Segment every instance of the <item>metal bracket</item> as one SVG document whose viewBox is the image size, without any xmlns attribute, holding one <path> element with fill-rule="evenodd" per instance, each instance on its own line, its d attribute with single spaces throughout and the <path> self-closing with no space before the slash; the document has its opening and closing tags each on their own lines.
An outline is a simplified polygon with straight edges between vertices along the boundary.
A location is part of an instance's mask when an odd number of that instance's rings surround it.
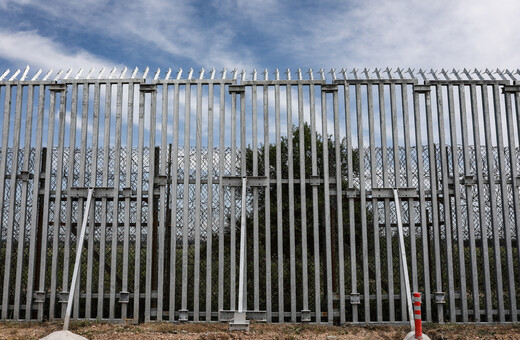
<svg viewBox="0 0 520 340">
<path fill-rule="evenodd" d="M 321 89 L 322 92 L 328 93 L 337 92 L 338 90 L 338 85 L 336 84 L 322 84 Z"/>
<path fill-rule="evenodd" d="M 359 305 L 361 303 L 360 299 L 360 295 L 361 294 L 352 292 L 350 295 L 350 303 L 353 305 Z"/>
<path fill-rule="evenodd" d="M 57 91 L 55 92 L 65 91 L 67 87 L 67 85 L 65 84 L 52 84 L 48 86 L 49 91 Z"/>
<path fill-rule="evenodd" d="M 179 322 L 187 322 L 188 320 L 188 310 L 179 310 Z"/>
<path fill-rule="evenodd" d="M 445 292 L 435 292 L 435 303 L 440 304 L 444 304 L 446 303 L 445 298 Z"/>
<path fill-rule="evenodd" d="M 121 192 L 120 197 L 125 198 L 131 198 L 133 195 L 133 191 L 131 187 L 124 187 Z"/>
<path fill-rule="evenodd" d="M 19 172 L 18 178 L 22 181 L 29 181 L 33 176 L 29 171 L 23 170 Z"/>
<path fill-rule="evenodd" d="M 243 85 L 230 85 L 229 88 L 229 93 L 241 93 L 239 94 L 245 93 L 245 86 Z"/>
<path fill-rule="evenodd" d="M 263 176 L 247 176 L 247 186 L 260 187 L 266 187 L 267 185 L 267 177 Z M 238 176 L 222 176 L 222 186 L 238 187 L 242 187 L 242 177 Z"/>
<path fill-rule="evenodd" d="M 313 186 L 319 186 L 321 184 L 321 180 L 320 176 L 314 175 L 312 176 L 310 176 L 310 185 Z"/>
<path fill-rule="evenodd" d="M 424 93 L 431 92 L 431 86 L 429 85 L 414 85 L 413 90 L 418 93 Z"/>
<path fill-rule="evenodd" d="M 394 198 L 393 193 L 393 188 L 373 188 L 372 191 L 372 197 L 375 198 Z M 416 198 L 418 197 L 417 190 L 414 188 L 397 188 L 399 197 L 402 198 Z"/>
<path fill-rule="evenodd" d="M 520 85 L 504 85 L 502 89 L 502 93 L 516 93 L 520 92 Z"/>
<path fill-rule="evenodd" d="M 97 187 L 95 188 L 94 189 L 94 194 L 93 196 L 97 198 L 110 198 L 114 196 L 114 188 L 112 187 Z M 89 188 L 85 187 L 73 187 L 69 188 L 69 196 L 71 197 L 75 197 L 79 198 L 83 197 L 87 197 Z"/>
<path fill-rule="evenodd" d="M 344 192 L 345 192 L 347 198 L 355 198 L 359 196 L 359 190 L 356 188 L 346 188 Z"/>
<path fill-rule="evenodd" d="M 301 322 L 310 322 L 311 320 L 311 311 L 309 310 L 301 310 Z"/>
<path fill-rule="evenodd" d="M 36 303 L 44 303 L 45 301 L 46 294 L 45 291 L 35 291 L 33 296 L 35 304 Z"/>
<path fill-rule="evenodd" d="M 166 175 L 159 175 L 155 177 L 155 185 L 160 186 L 164 186 L 168 184 L 168 179 Z"/>
<path fill-rule="evenodd" d="M 146 93 L 155 92 L 156 90 L 157 85 L 155 84 L 140 84 L 139 90 Z"/>
<path fill-rule="evenodd" d="M 119 303 L 129 303 L 129 292 L 125 291 L 121 291 L 119 294 Z"/>
<path fill-rule="evenodd" d="M 463 184 L 467 186 L 472 186 L 476 184 L 476 180 L 474 175 L 466 175 L 463 179 L 462 181 L 461 179 L 461 184 Z"/>
<path fill-rule="evenodd" d="M 68 303 L 69 297 L 69 292 L 65 291 L 61 291 L 63 292 L 58 293 L 59 300 L 57 301 L 60 303 Z"/>
</svg>

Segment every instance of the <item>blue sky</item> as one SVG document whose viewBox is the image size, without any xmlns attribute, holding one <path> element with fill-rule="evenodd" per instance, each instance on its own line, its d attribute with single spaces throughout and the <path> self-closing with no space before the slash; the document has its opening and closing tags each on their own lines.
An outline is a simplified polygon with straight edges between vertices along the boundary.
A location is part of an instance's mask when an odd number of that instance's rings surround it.
<svg viewBox="0 0 520 340">
<path fill-rule="evenodd" d="M 34 72 L 36 68 L 51 69 L 118 67 L 126 66 L 131 69 L 137 66 L 141 71 L 149 65 L 151 75 L 158 68 L 165 70 L 171 67 L 174 73 L 180 68 L 228 68 L 251 69 L 321 68 L 398 67 L 427 68 L 509 68 L 516 70 L 519 66 L 520 37 L 517 22 L 520 11 L 520 1 L 441 0 L 433 1 L 289 1 L 259 0 L 237 1 L 232 0 L 210 1 L 128 1 L 84 0 L 80 1 L 0 0 L 0 74 L 7 68 L 11 70 L 29 65 Z"/>
</svg>

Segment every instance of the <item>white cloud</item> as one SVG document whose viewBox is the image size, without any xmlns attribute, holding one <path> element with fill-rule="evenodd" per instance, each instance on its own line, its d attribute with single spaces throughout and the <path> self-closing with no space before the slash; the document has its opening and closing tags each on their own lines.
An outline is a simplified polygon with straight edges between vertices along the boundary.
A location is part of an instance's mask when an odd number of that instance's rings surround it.
<svg viewBox="0 0 520 340">
<path fill-rule="evenodd" d="M 15 65 L 20 66 L 27 64 L 34 68 L 37 67 L 44 69 L 52 69 L 56 70 L 70 68 L 76 69 L 92 67 L 99 70 L 103 67 L 107 67 L 114 66 L 112 62 L 96 56 L 83 50 L 73 52 L 69 50 L 64 46 L 48 38 L 43 37 L 34 31 L 11 32 L 0 29 L 0 56 L 10 61 Z"/>
</svg>

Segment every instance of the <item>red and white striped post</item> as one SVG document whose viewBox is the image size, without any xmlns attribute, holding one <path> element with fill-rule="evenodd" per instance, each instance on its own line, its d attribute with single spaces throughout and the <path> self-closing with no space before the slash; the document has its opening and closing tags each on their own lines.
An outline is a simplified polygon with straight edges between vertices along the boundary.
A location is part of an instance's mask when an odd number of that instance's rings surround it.
<svg viewBox="0 0 520 340">
<path fill-rule="evenodd" d="M 413 295 L 414 318 L 415 324 L 415 339 L 423 339 L 422 328 L 421 306 L 421 294 L 417 292 L 416 291 Z"/>
</svg>

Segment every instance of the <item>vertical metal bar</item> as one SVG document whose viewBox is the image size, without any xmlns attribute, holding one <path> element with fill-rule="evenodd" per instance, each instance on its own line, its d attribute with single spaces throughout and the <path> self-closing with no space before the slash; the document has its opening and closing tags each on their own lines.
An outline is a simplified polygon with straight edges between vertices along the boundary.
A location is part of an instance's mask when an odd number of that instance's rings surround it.
<svg viewBox="0 0 520 340">
<path fill-rule="evenodd" d="M 396 102 L 397 101 L 396 94 L 395 84 L 393 82 L 390 86 L 390 96 L 392 128 L 392 140 L 394 168 L 394 187 L 398 189 L 401 185 L 400 151 L 398 135 L 397 115 Z M 404 275 L 403 264 L 400 260 L 399 262 L 400 275 L 399 279 L 400 287 L 401 317 L 401 321 L 406 321 L 406 301 L 405 284 L 403 276 Z M 395 206 L 396 212 L 399 207 Z"/>
<path fill-rule="evenodd" d="M 291 322 L 296 322 L 296 271 L 295 248 L 295 232 L 294 227 L 295 223 L 294 204 L 294 189 L 293 150 L 292 127 L 292 86 L 287 84 L 286 89 L 287 120 L 286 124 L 287 126 L 287 135 L 288 179 L 289 217 L 289 233 L 290 267 L 290 280 L 291 288 L 290 292 L 291 296 L 290 302 L 291 308 Z"/>
<path fill-rule="evenodd" d="M 243 313 L 246 307 L 244 303 L 244 299 L 245 277 L 245 259 L 246 251 L 245 247 L 246 239 L 246 233 L 244 232 L 246 227 L 246 209 L 247 181 L 247 177 L 243 176 L 242 179 L 242 187 L 241 210 L 241 223 L 240 248 L 239 271 L 239 283 L 238 306 L 238 313 Z"/>
<path fill-rule="evenodd" d="M 376 302 L 376 322 L 383 322 L 382 311 L 382 302 L 381 267 L 380 248 L 379 213 L 379 203 L 377 198 L 372 198 L 372 208 L 374 236 L 373 243 L 374 241 L 374 256 L 375 276 L 376 290 L 375 288 Z M 375 144 L 376 146 L 375 137 L 376 134 L 374 125 L 375 121 L 374 117 L 373 90 L 372 85 L 368 83 L 367 88 L 368 123 L 369 127 L 370 149 L 371 188 L 373 189 L 379 187 L 378 178 L 377 179 L 376 155 Z"/>
<path fill-rule="evenodd" d="M 24 255 L 25 237 L 26 227 L 28 222 L 27 215 L 27 204 L 30 199 L 28 196 L 28 185 L 29 179 L 22 181 L 21 204 L 20 211 L 21 221 L 19 230 L 17 254 L 16 283 L 15 281 L 14 313 L 13 318 L 15 320 L 20 319 L 20 312 L 22 275 L 24 268 L 24 263 L 23 259 Z M 22 171 L 28 174 L 29 168 L 29 162 L 31 153 L 32 145 L 31 146 L 32 135 L 34 92 L 34 85 L 29 85 L 28 87 L 25 131 L 25 136 L 23 156 L 23 162 Z M 27 286 L 33 284 L 28 282 Z M 26 309 L 28 309 L 29 305 L 26 305 Z"/>
<path fill-rule="evenodd" d="M 3 125 L 2 132 L 2 148 L 0 163 L 0 221 L 4 220 L 3 219 L 3 211 L 5 195 L 5 176 L 7 168 L 6 164 L 7 160 L 9 133 L 10 116 L 11 108 L 11 85 L 5 85 L 4 108 Z M 7 319 L 8 309 L 8 304 L 9 292 L 4 289 L 2 296 L 2 312 L 1 319 L 3 320 Z M 9 275 L 9 271 L 4 271 L 4 283 L 5 281 L 5 275 Z"/>
<path fill-rule="evenodd" d="M 282 214 L 283 212 L 281 208 L 283 203 L 282 198 L 282 177 L 281 148 L 280 99 L 280 87 L 277 83 L 275 86 L 275 116 L 276 150 L 276 186 L 277 208 L 277 245 L 278 279 L 278 316 L 280 324 L 284 322 L 284 287 L 283 280 L 284 282 L 283 253 L 283 218 Z"/>
<path fill-rule="evenodd" d="M 85 234 L 86 229 L 90 210 L 91 200 L 93 195 L 94 189 L 89 187 L 87 198 L 86 207 L 81 230 L 78 243 L 79 243 L 78 251 L 76 253 L 75 267 L 74 268 L 73 277 L 71 283 L 71 291 L 75 291 L 75 286 L 78 281 L 78 277 L 80 270 L 81 257 L 81 253 L 83 246 Z M 68 330 L 69 326 L 71 312 L 74 299 L 73 295 L 69 295 L 65 317 L 63 330 Z"/>
<path fill-rule="evenodd" d="M 11 278 L 12 252 L 15 218 L 14 211 L 16 200 L 16 191 L 17 187 L 16 182 L 18 171 L 18 153 L 20 146 L 20 136 L 22 113 L 23 85 L 17 84 L 13 137 L 12 156 L 10 176 L 10 190 L 8 212 L 7 235 L 5 253 L 3 290 L 2 301 L 2 319 L 6 320 L 9 308 L 9 298 L 11 294 L 10 289 Z M 9 148 L 2 148 L 2 153 L 7 153 Z M 23 228 L 23 224 L 19 224 L 19 228 Z M 1 131 L 7 134 L 9 133 L 5 130 Z M 11 116 L 9 109 L 8 116 Z M 4 208 L 2 204 L 1 208 Z"/>
<path fill-rule="evenodd" d="M 80 170 L 78 182 L 78 186 L 84 186 L 85 182 L 86 168 L 87 140 L 88 130 L 88 118 L 89 96 L 89 85 L 87 81 L 83 85 L 82 113 L 81 134 L 80 166 Z M 76 289 L 74 292 L 68 292 L 74 294 L 73 316 L 75 319 L 79 318 L 79 306 L 80 296 L 81 270 L 78 274 Z M 84 198 L 80 197 L 78 200 L 78 216 L 83 216 L 83 208 Z M 76 252 L 79 248 L 79 238 L 76 236 Z"/>
<path fill-rule="evenodd" d="M 157 266 L 158 270 L 157 291 L 157 312 L 156 317 L 158 321 L 161 321 L 163 316 L 164 281 L 165 244 L 165 233 L 167 212 L 168 208 L 167 206 L 168 202 L 165 202 L 166 196 L 166 183 L 164 183 L 159 186 L 159 217 L 158 240 L 158 262 Z M 166 83 L 162 85 L 162 98 L 161 129 L 161 144 L 159 170 L 159 175 L 166 179 L 167 148 L 168 114 L 168 85 Z M 170 236 L 173 237 L 173 232 Z"/>
<path fill-rule="evenodd" d="M 106 252 L 106 240 L 107 218 L 107 200 L 104 196 L 101 201 L 101 218 L 99 247 L 98 288 L 97 311 L 97 319 L 100 320 L 103 318 L 104 297 L 104 292 Z M 112 102 L 112 84 L 108 81 L 105 86 L 105 107 L 104 134 L 103 143 L 104 141 L 103 151 L 102 186 L 107 188 L 108 184 L 109 158 L 110 136 L 111 100 Z M 114 306 L 115 294 L 113 299 L 110 295 L 109 315 L 109 319 L 113 319 L 114 315 Z M 112 234 L 117 234 L 117 227 L 115 227 L 117 218 L 117 214 L 115 214 L 112 222 Z M 117 213 L 117 208 L 115 207 Z"/>
<path fill-rule="evenodd" d="M 143 211 L 142 207 L 143 193 L 143 171 L 144 133 L 145 93 L 140 90 L 139 92 L 138 113 L 139 117 L 138 124 L 138 151 L 137 149 L 138 159 L 137 188 L 136 220 L 135 253 L 135 262 L 134 266 L 135 270 L 134 275 L 134 303 L 133 314 L 134 322 L 138 322 L 139 318 L 140 292 L 140 287 L 141 271 L 140 267 L 141 259 L 141 232 L 143 216 L 142 215 Z"/>
<path fill-rule="evenodd" d="M 365 158 L 363 129 L 363 115 L 362 108 L 361 87 L 358 83 L 355 87 L 356 97 L 357 131 L 358 143 L 359 180 L 360 202 L 361 223 L 362 245 L 363 267 L 363 276 L 364 282 L 363 286 L 364 292 L 364 313 L 365 321 L 369 323 L 370 317 L 370 301 L 369 288 L 368 265 L 368 244 L 367 229 L 366 206 L 366 185 Z"/>
<path fill-rule="evenodd" d="M 187 311 L 187 299 L 188 261 L 188 223 L 189 195 L 189 183 L 190 161 L 190 125 L 191 103 L 191 86 L 189 82 L 185 86 L 185 107 L 184 138 L 184 167 L 183 178 L 184 182 L 183 187 L 183 219 L 182 254 L 182 287 L 181 308 L 183 311 Z"/>
<path fill-rule="evenodd" d="M 338 242 L 338 253 L 337 255 L 339 259 L 338 263 L 339 269 L 339 298 L 340 320 L 340 324 L 344 324 L 346 322 L 345 315 L 345 295 L 344 250 L 343 219 L 343 202 L 342 204 L 343 192 L 342 183 L 343 179 L 342 170 L 341 147 L 340 125 L 339 116 L 338 92 L 334 90 L 333 95 L 334 130 L 335 154 L 335 163 L 336 167 L 335 171 L 336 187 L 336 206 Z M 300 144 L 305 140 L 300 139 Z M 368 292 L 368 284 L 366 290 Z"/>
<path fill-rule="evenodd" d="M 331 240 L 330 209 L 330 186 L 329 169 L 328 146 L 328 136 L 327 127 L 328 123 L 327 112 L 326 93 L 322 88 L 321 95 L 322 127 L 323 149 L 323 164 L 324 198 L 325 229 L 326 259 L 327 287 L 327 302 L 328 310 L 327 315 L 329 324 L 333 322 L 333 302 L 332 279 L 332 261 Z"/>
<path fill-rule="evenodd" d="M 254 305 L 253 303 L 254 310 L 259 310 L 260 306 L 259 305 L 260 296 L 259 273 L 259 221 L 258 187 L 253 187 L 253 264 L 254 270 L 253 277 Z M 252 89 L 252 146 L 253 176 L 258 176 L 258 136 L 257 125 L 258 121 L 257 112 L 257 86 L 253 84 Z"/>
<path fill-rule="evenodd" d="M 319 216 L 318 209 L 319 205 L 318 198 L 318 186 L 313 184 L 312 189 L 313 211 L 313 228 L 314 250 L 314 281 L 315 285 L 314 289 L 315 301 L 315 307 L 316 323 L 321 324 L 321 290 L 320 277 L 321 273 L 320 266 L 319 235 L 320 235 L 319 226 Z M 312 175 L 315 179 L 318 175 L 317 162 L 317 139 L 316 124 L 315 101 L 315 87 L 311 84 L 309 87 L 310 113 L 311 129 L 311 166 Z"/>
<path fill-rule="evenodd" d="M 412 177 L 413 175 L 411 163 L 411 138 L 409 117 L 408 104 L 408 89 L 406 83 L 402 83 L 401 86 L 402 110 L 403 114 L 403 125 L 405 137 L 404 139 L 405 149 L 406 175 L 406 185 L 411 188 L 413 185 Z M 409 220 L 410 244 L 410 256 L 412 276 L 412 286 L 413 292 L 418 292 L 418 279 L 417 262 L 416 239 L 415 208 L 413 198 L 407 200 Z M 413 314 L 412 316 L 412 322 L 413 320 Z"/>
<path fill-rule="evenodd" d="M 264 173 L 266 177 L 267 185 L 265 189 L 265 233 L 266 279 L 266 310 L 267 322 L 272 322 L 272 306 L 271 301 L 272 295 L 271 286 L 272 282 L 271 269 L 272 264 L 271 251 L 271 238 L 270 193 L 271 189 L 270 178 L 270 159 L 269 152 L 270 148 L 269 139 L 269 116 L 268 93 L 268 86 L 263 84 L 263 109 L 264 131 Z"/>
<path fill-rule="evenodd" d="M 213 166 L 214 159 L 213 158 L 213 135 L 214 123 L 213 119 L 214 99 L 214 86 L 212 82 L 208 87 L 208 144 L 207 162 L 208 166 L 207 173 L 207 219 L 206 242 L 206 321 L 210 322 L 212 318 L 212 310 L 211 305 L 213 288 L 212 283 L 212 259 L 213 227 Z"/>
<path fill-rule="evenodd" d="M 481 230 L 481 235 L 483 266 L 483 273 L 485 293 L 486 320 L 491 323 L 492 319 L 492 311 L 491 288 L 490 278 L 489 255 L 487 236 L 486 215 L 485 211 L 486 201 L 484 194 L 484 183 L 482 167 L 480 166 L 476 166 L 479 201 L 479 219 Z M 475 157 L 475 164 L 483 164 L 481 151 L 480 130 L 480 124 L 479 120 L 476 85 L 471 84 L 470 87 L 471 105 L 473 128 L 473 134 Z"/>
<path fill-rule="evenodd" d="M 56 104 L 56 92 L 51 91 L 49 107 L 49 114 L 47 140 L 47 150 L 45 176 L 44 203 L 42 230 L 42 239 L 40 264 L 39 291 L 46 291 L 45 286 L 47 251 L 47 240 L 49 220 L 49 210 L 50 188 L 50 182 L 52 163 L 55 118 Z M 40 322 L 43 318 L 43 303 L 40 303 L 38 307 L 38 319 Z"/>
<path fill-rule="evenodd" d="M 388 198 L 384 198 L 384 214 L 386 237 L 387 272 L 388 279 L 388 291 L 389 321 L 395 321 L 394 291 L 393 268 L 392 243 L 392 234 L 390 222 L 390 203 Z M 381 142 L 383 174 L 383 187 L 389 187 L 389 172 L 387 144 L 386 128 L 387 130 L 386 119 L 384 93 L 384 83 L 378 83 L 379 104 L 380 120 Z"/>
<path fill-rule="evenodd" d="M 220 91 L 219 106 L 219 244 L 218 279 L 218 311 L 223 310 L 224 306 L 224 202 L 224 196 L 222 178 L 224 173 L 225 149 L 225 84 L 220 82 L 219 87 Z"/>
<path fill-rule="evenodd" d="M 90 211 L 90 223 L 91 227 L 88 234 L 87 270 L 86 291 L 85 319 L 89 319 L 92 317 L 91 312 L 93 279 L 93 259 L 95 232 L 95 218 L 96 202 L 94 199 L 94 207 Z M 99 122 L 100 108 L 100 83 L 94 83 L 94 102 L 93 121 L 92 144 L 92 153 L 91 174 L 90 187 L 97 187 L 97 176 L 98 154 L 99 150 L 98 145 Z"/>
<path fill-rule="evenodd" d="M 501 106 L 500 100 L 499 87 L 496 83 L 492 85 L 495 120 L 495 126 L 497 145 L 497 150 L 499 163 L 500 179 L 500 185 L 502 208 L 502 227 L 504 231 L 505 239 L 505 251 L 508 279 L 508 288 L 510 315 L 516 319 L 516 300 L 514 276 L 513 263 L 513 257 L 511 243 L 510 214 L 507 181 L 507 176 L 505 168 L 505 160 L 503 134 Z M 495 258 L 501 259 L 503 246 L 500 245 L 500 239 L 494 241 L 500 251 L 496 251 L 497 247 L 495 247 Z M 500 322 L 505 322 L 505 315 L 500 318 Z M 499 307 L 500 305 L 500 297 L 499 299 Z M 499 292 L 500 290 L 501 286 L 499 286 Z"/>
<path fill-rule="evenodd" d="M 145 322 L 150 321 L 151 311 L 152 277 L 152 268 L 153 254 L 156 250 L 153 247 L 154 234 L 153 231 L 155 210 L 154 205 L 154 192 L 156 172 L 155 167 L 155 150 L 156 128 L 156 116 L 157 94 L 156 90 L 151 92 L 150 115 L 150 130 L 149 135 L 150 139 L 149 150 L 149 162 L 148 195 L 148 203 L 147 233 L 146 240 L 147 240 L 146 265 L 145 294 Z"/>
<path fill-rule="evenodd" d="M 61 204 L 62 188 L 63 166 L 63 161 L 65 125 L 66 103 L 67 91 L 65 90 L 60 92 L 59 125 L 58 139 L 57 162 L 56 171 L 57 169 L 54 213 L 53 230 L 54 230 L 53 237 L 53 245 L 51 267 L 51 288 L 51 292 L 49 310 L 49 319 L 53 321 L 55 312 L 57 277 L 54 273 L 57 273 L 58 252 L 59 252 L 58 246 L 61 222 Z M 19 146 L 18 147 L 14 150 L 18 150 Z"/>
<path fill-rule="evenodd" d="M 196 171 L 195 194 L 195 215 L 194 228 L 195 232 L 194 239 L 195 243 L 194 270 L 194 280 L 193 284 L 194 288 L 194 320 L 195 322 L 199 321 L 199 303 L 200 281 L 200 238 L 201 220 L 200 216 L 201 208 L 201 165 L 201 144 L 202 122 L 202 85 L 199 83 L 197 86 L 196 118 L 196 166 L 195 173 Z"/>
<path fill-rule="evenodd" d="M 173 132 L 173 143 L 172 150 L 173 158 L 171 167 L 173 171 L 172 178 L 172 194 L 171 217 L 171 242 L 170 247 L 171 251 L 170 266 L 170 281 L 169 292 L 170 296 L 169 303 L 169 321 L 174 321 L 175 317 L 175 307 L 176 287 L 175 283 L 176 277 L 177 240 L 177 210 L 178 192 L 177 194 L 178 186 L 178 159 L 179 123 L 179 85 L 177 82 L 174 86 L 174 91 Z"/>
<path fill-rule="evenodd" d="M 31 221 L 31 227 L 28 262 L 27 284 L 26 307 L 25 319 L 30 320 L 32 316 L 32 304 L 34 287 L 35 255 L 35 246 L 38 227 L 37 223 L 38 217 L 37 209 L 39 196 L 41 167 L 43 126 L 44 115 L 45 89 L 44 85 L 39 85 L 37 116 L 37 122 L 35 146 L 34 169 L 32 201 L 34 211 L 32 212 Z M 3 185 L 4 181 L 0 181 L 0 185 Z M 0 172 L 2 176 L 6 172 Z M 3 187 L 0 191 L 0 193 L 3 193 Z"/>
<path fill-rule="evenodd" d="M 67 172 L 68 174 L 66 187 L 68 191 L 74 184 L 74 166 L 76 162 L 75 152 L 76 148 L 77 112 L 78 100 L 78 83 L 72 85 L 71 106 L 71 115 L 69 129 L 69 145 L 68 168 Z M 65 222 L 65 237 L 64 244 L 63 265 L 62 288 L 62 292 L 69 292 L 69 271 L 70 255 L 71 241 L 72 217 L 72 197 L 67 194 Z M 61 314 L 63 317 L 66 312 L 66 305 L 62 303 Z M 29 109 L 29 103 L 28 105 L 28 111 Z M 32 109 L 32 103 L 31 105 L 31 111 Z"/>
<path fill-rule="evenodd" d="M 444 115 L 442 87 L 440 85 L 436 87 L 437 110 L 438 120 L 439 142 L 441 162 L 442 182 L 441 184 L 442 188 L 443 204 L 444 220 L 447 264 L 447 273 L 450 322 L 455 322 L 456 318 L 455 297 L 453 271 L 452 241 L 451 216 L 451 201 L 449 191 L 448 162 L 446 152 L 445 132 L 444 121 Z"/>
<path fill-rule="evenodd" d="M 426 91 L 425 96 L 426 113 L 427 127 L 428 153 L 431 189 L 432 211 L 433 235 L 434 243 L 435 265 L 435 276 L 436 292 L 442 292 L 441 254 L 440 253 L 440 225 L 438 215 L 438 204 L 437 200 L 438 196 L 437 190 L 438 190 L 435 147 L 433 137 L 433 126 L 431 104 L 431 93 Z M 443 313 L 443 305 L 439 303 L 437 305 L 437 312 L 438 322 L 443 322 L 444 318 Z"/>
<path fill-rule="evenodd" d="M 116 279 L 118 244 L 119 222 L 119 201 L 120 199 L 119 194 L 116 194 L 113 201 L 112 236 L 111 252 L 110 293 L 110 299 L 109 318 L 114 320 L 115 316 Z M 121 160 L 121 141 L 122 119 L 122 103 L 123 87 L 121 82 L 117 82 L 116 105 L 115 147 L 114 176 L 114 189 L 116 193 L 119 193 L 121 173 L 120 174 Z M 126 302 L 122 305 L 126 306 Z"/>
<path fill-rule="evenodd" d="M 344 89 L 346 135 L 347 159 L 347 176 L 348 188 L 352 190 L 354 188 L 353 175 L 353 171 L 354 167 L 352 151 L 352 128 L 350 106 L 350 89 L 348 84 L 344 84 Z M 357 271 L 356 248 L 356 244 L 355 207 L 354 197 L 349 197 L 348 207 L 349 205 L 349 223 L 350 245 L 351 276 L 351 297 L 357 293 Z M 352 310 L 352 322 L 358 322 L 358 305 L 351 302 Z"/>
<path fill-rule="evenodd" d="M 451 146 L 452 150 L 453 178 L 455 202 L 455 223 L 457 231 L 457 243 L 459 262 L 460 288 L 461 310 L 463 322 L 468 322 L 467 300 L 466 287 L 465 254 L 464 238 L 463 231 L 462 218 L 459 175 L 460 177 L 457 136 L 457 128 L 455 119 L 454 104 L 454 95 L 453 84 L 448 84 L 448 102 Z M 456 319 L 454 314 L 453 318 Z"/>
<path fill-rule="evenodd" d="M 477 258 L 475 240 L 474 206 L 473 201 L 473 187 L 471 183 L 465 183 L 467 214 L 467 222 L 469 239 L 472 284 L 473 312 L 475 322 L 480 322 L 480 310 L 478 277 Z M 466 179 L 470 179 L 474 174 L 471 172 L 469 143 L 467 119 L 465 90 L 463 85 L 459 85 L 459 107 L 462 132 L 463 155 L 464 165 L 464 174 Z M 478 147 L 475 143 L 474 148 Z"/>
<path fill-rule="evenodd" d="M 125 170 L 126 170 L 125 179 L 125 187 L 131 190 L 132 180 L 131 182 L 132 168 L 133 137 L 134 103 L 134 83 L 129 82 L 128 87 L 127 110 L 127 132 Z M 125 214 L 123 238 L 123 257 L 122 280 L 122 292 L 128 292 L 129 266 L 129 250 L 131 202 L 130 195 L 125 197 Z M 121 319 L 126 321 L 128 309 L 128 302 L 124 302 L 121 307 Z M 134 300 L 139 298 L 134 295 Z"/>
<path fill-rule="evenodd" d="M 305 132 L 304 107 L 303 100 L 303 87 L 301 83 L 298 84 L 298 110 L 299 132 L 299 163 L 300 167 L 299 171 L 300 175 L 300 196 L 301 224 L 302 274 L 302 287 L 303 311 L 309 311 L 309 304 L 308 297 L 309 293 L 308 284 L 308 258 L 307 249 L 308 245 L 307 238 L 307 212 L 306 201 L 307 197 L 306 192 L 306 166 L 305 161 L 306 157 Z M 344 296 L 344 284 L 340 285 L 340 295 L 342 290 Z"/>
<path fill-rule="evenodd" d="M 505 107 L 509 152 L 512 187 L 513 198 L 512 200 L 514 216 L 516 224 L 515 228 L 517 231 L 516 239 L 519 240 L 518 235 L 519 228 L 518 227 L 518 222 L 520 218 L 520 200 L 518 184 L 518 173 L 517 166 L 514 165 L 517 159 L 514 127 L 514 120 L 513 122 L 511 99 L 510 94 L 506 93 L 504 94 L 505 101 Z M 516 322 L 518 318 L 518 312 L 516 309 L 516 297 L 513 293 L 514 298 L 510 296 L 511 321 Z"/>
<path fill-rule="evenodd" d="M 421 236 L 422 244 L 423 262 L 424 284 L 424 290 L 426 313 L 426 321 L 432 322 L 431 301 L 430 267 L 429 256 L 429 244 L 428 219 L 426 210 L 425 189 L 425 184 L 424 175 L 425 177 L 423 154 L 423 148 L 422 129 L 419 94 L 414 87 L 413 99 L 416 143 L 418 182 L 420 213 Z"/>
<path fill-rule="evenodd" d="M 481 86 L 481 87 L 484 123 L 484 128 L 486 143 L 486 153 L 488 169 L 489 193 L 489 198 L 490 212 L 492 227 L 495 268 L 496 284 L 496 291 L 498 303 L 498 314 L 500 323 L 505 321 L 504 308 L 503 285 L 502 278 L 500 237 L 497 217 L 498 211 L 496 203 L 495 170 L 493 152 L 492 138 L 487 84 Z"/>
<path fill-rule="evenodd" d="M 244 177 L 247 175 L 246 168 L 246 158 L 247 154 L 246 145 L 246 126 L 245 103 L 245 91 L 240 93 L 240 125 L 241 129 L 240 133 L 241 151 L 240 166 L 241 172 L 241 176 Z M 242 302 L 244 307 L 247 310 L 247 266 L 245 266 L 243 274 L 244 282 L 246 283 L 243 287 L 244 291 L 243 301 Z M 241 239 L 247 240 L 247 228 L 244 228 L 242 225 L 246 220 L 242 216 L 241 226 Z M 247 254 L 247 243 L 244 243 L 244 250 L 243 254 Z M 242 195 L 241 200 L 246 200 L 246 195 Z M 245 203 L 242 203 L 242 207 L 245 208 Z M 244 214 L 247 212 L 244 210 Z"/>
<path fill-rule="evenodd" d="M 236 192 L 234 187 L 231 188 L 230 203 L 230 248 L 230 310 L 236 310 Z M 231 153 L 230 176 L 236 176 L 236 165 L 237 161 L 236 154 L 236 106 L 237 102 L 236 93 L 233 91 L 231 101 Z"/>
</svg>

